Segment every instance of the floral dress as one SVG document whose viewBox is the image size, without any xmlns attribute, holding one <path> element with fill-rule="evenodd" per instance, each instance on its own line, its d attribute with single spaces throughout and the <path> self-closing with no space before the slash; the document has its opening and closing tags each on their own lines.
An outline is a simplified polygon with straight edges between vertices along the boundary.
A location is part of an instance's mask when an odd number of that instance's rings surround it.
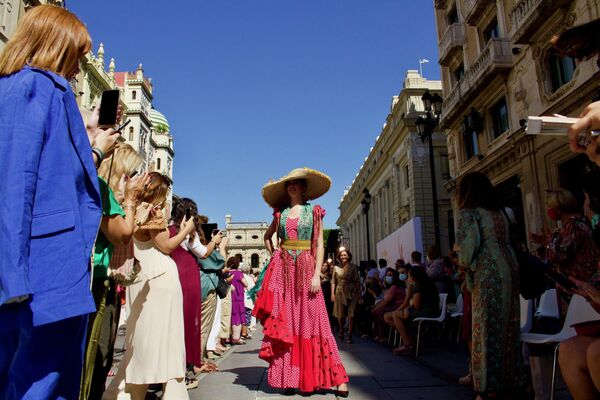
<svg viewBox="0 0 600 400">
<path fill-rule="evenodd" d="M 516 257 L 509 243 L 508 223 L 500 212 L 478 208 L 461 210 L 460 221 L 457 237 L 460 264 L 465 268 L 465 279 L 472 298 L 472 372 L 474 388 L 479 393 L 488 393 L 519 388 L 523 386 L 524 368 L 521 358 L 520 333 L 518 265 Z"/>
<path fill-rule="evenodd" d="M 266 271 L 253 313 L 264 327 L 264 337 L 259 357 L 269 362 L 268 375 L 268 383 L 274 388 L 297 388 L 305 392 L 311 392 L 323 388 L 327 389 L 348 382 L 348 377 L 340 359 L 337 346 L 331 331 L 322 291 L 314 294 L 310 292 L 311 281 L 315 268 L 315 260 L 318 234 L 325 212 L 321 207 L 304 204 L 299 218 L 288 218 L 289 208 L 275 215 L 279 220 L 278 235 L 281 240 L 298 240 L 310 242 L 310 250 L 285 250 L 279 249 L 274 252 Z"/>
</svg>

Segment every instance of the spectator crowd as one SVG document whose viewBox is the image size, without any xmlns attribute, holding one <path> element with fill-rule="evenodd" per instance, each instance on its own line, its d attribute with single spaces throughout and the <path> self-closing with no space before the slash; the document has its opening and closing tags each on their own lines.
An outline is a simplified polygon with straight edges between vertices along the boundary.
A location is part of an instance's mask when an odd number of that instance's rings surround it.
<svg viewBox="0 0 600 400">
<path fill-rule="evenodd" d="M 0 168 L 5 174 L 0 189 L 0 398 L 144 399 L 151 385 L 160 385 L 164 399 L 187 399 L 189 390 L 198 386 L 197 374 L 219 371 L 215 361 L 233 346 L 244 345 L 257 325 L 251 314 L 261 279 L 259 271 L 228 253 L 226 232 L 206 229 L 209 221 L 193 199 L 173 197 L 172 205 L 168 198 L 170 180 L 157 172 L 142 173 L 142 159 L 131 146 L 118 141 L 119 133 L 113 126 L 99 126 L 99 108 L 90 113 L 79 109 L 68 82 L 78 71 L 79 60 L 92 46 L 86 26 L 65 8 L 40 5 L 28 12 L 0 56 Z M 497 202 L 492 184 L 484 174 L 475 172 L 462 176 L 455 194 L 460 213 L 456 242 L 444 257 L 441 249 L 431 245 L 424 254 L 413 250 L 409 260 L 372 260 L 356 265 L 350 248 L 338 247 L 335 259 L 324 260 L 320 275 L 325 304 L 340 341 L 352 345 L 356 336 L 390 344 L 395 355 L 418 355 L 421 340 L 436 337 L 420 325 L 437 321 L 450 329 L 454 315 L 458 318 L 458 337 L 469 345 L 469 374 L 459 380 L 474 389 L 478 399 L 543 397 L 545 376 L 540 358 L 556 356 L 565 383 L 575 399 L 596 399 L 600 394 L 600 256 L 599 240 L 600 206 L 587 193 L 581 202 L 565 188 L 548 188 L 546 202 L 548 218 L 556 223 L 556 230 L 533 234 L 526 241 L 517 234 L 524 229 L 512 210 Z M 600 103 L 593 103 L 582 113 L 580 121 L 570 129 L 572 151 L 583 152 L 600 165 L 595 137 L 581 141 L 581 131 L 600 130 Z M 597 23 L 569 32 L 554 44 L 581 58 L 597 55 L 598 47 L 576 45 L 599 32 Z M 117 368 L 112 369 L 116 338 L 123 324 L 126 331 L 124 352 Z M 297 179 L 286 185 L 301 193 L 303 181 Z M 307 239 L 290 239 L 287 243 L 310 247 Z"/>
</svg>

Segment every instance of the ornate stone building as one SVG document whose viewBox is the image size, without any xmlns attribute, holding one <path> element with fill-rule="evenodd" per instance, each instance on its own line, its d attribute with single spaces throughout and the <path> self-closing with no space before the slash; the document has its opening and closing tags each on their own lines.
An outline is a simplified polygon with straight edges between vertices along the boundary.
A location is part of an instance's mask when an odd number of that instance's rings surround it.
<svg viewBox="0 0 600 400">
<path fill-rule="evenodd" d="M 15 31 L 17 26 L 18 22 L 25 12 L 37 5 L 44 4 L 51 4 L 64 7 L 64 1 L 60 0 L 0 0 L 0 50 L 1 52 L 5 44 Z"/>
<path fill-rule="evenodd" d="M 263 238 L 265 233 L 268 228 L 269 224 L 265 222 L 232 222 L 231 214 L 225 216 L 227 235 L 229 239 L 227 255 L 232 256 L 240 255 L 243 262 L 249 264 L 254 268 L 262 267 L 264 262 L 270 258 L 265 246 Z"/>
<path fill-rule="evenodd" d="M 426 92 L 441 94 L 441 82 L 423 78 L 418 71 L 409 70 L 406 75 L 403 88 L 399 95 L 393 97 L 390 111 L 381 132 L 352 183 L 345 192 L 340 203 L 340 216 L 337 222 L 342 232 L 342 242 L 352 250 L 356 262 L 367 260 L 367 248 L 366 217 L 361 204 L 364 197 L 363 191 L 367 188 L 372 197 L 369 211 L 369 244 L 371 258 L 380 257 L 377 253 L 377 243 L 385 239 L 395 231 L 417 217 L 421 219 L 421 235 L 419 239 L 425 247 L 434 243 L 434 228 L 433 207 L 438 206 L 440 218 L 440 234 L 442 251 L 447 249 L 453 235 L 453 222 L 448 195 L 443 189 L 443 184 L 449 177 L 447 149 L 444 136 L 436 131 L 433 136 L 435 169 L 438 191 L 438 204 L 434 205 L 432 193 L 432 184 L 429 163 L 428 145 L 423 143 L 419 137 L 415 126 L 416 119 L 424 113 L 424 107 L 421 97 Z M 406 249 L 408 253 L 416 249 Z"/>
<path fill-rule="evenodd" d="M 569 151 L 566 141 L 556 137 L 533 137 L 524 135 L 523 123 L 529 115 L 551 115 L 555 113 L 570 116 L 577 116 L 582 108 L 600 95 L 600 76 L 595 60 L 579 61 L 558 55 L 549 44 L 551 37 L 569 27 L 581 24 L 600 17 L 600 2 L 596 0 L 507 0 L 503 1 L 461 0 L 434 0 L 439 44 L 439 60 L 442 71 L 444 105 L 441 122 L 446 134 L 452 181 L 447 182 L 446 189 L 453 193 L 457 179 L 471 171 L 482 171 L 488 175 L 496 187 L 501 202 L 515 210 L 523 228 L 522 237 L 528 232 L 538 232 L 551 223 L 545 216 L 544 191 L 549 188 L 564 187 L 576 192 L 581 190 L 582 171 L 586 164 L 585 157 L 577 156 Z"/>
</svg>

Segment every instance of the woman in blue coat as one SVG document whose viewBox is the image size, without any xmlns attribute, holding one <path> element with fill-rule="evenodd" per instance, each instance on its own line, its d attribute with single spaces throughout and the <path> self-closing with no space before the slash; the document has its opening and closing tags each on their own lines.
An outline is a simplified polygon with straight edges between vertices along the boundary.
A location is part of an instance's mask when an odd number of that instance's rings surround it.
<svg viewBox="0 0 600 400">
<path fill-rule="evenodd" d="M 0 399 L 76 399 L 79 388 L 87 315 L 95 309 L 90 290 L 90 259 L 101 216 L 101 204 L 96 167 L 117 137 L 112 129 L 100 130 L 94 122 L 85 127 L 68 80 L 78 73 L 79 59 L 90 50 L 91 42 L 87 29 L 77 17 L 63 8 L 52 6 L 38 6 L 26 13 L 17 30 L 0 55 L 0 169 L 3 173 L 0 186 Z"/>
</svg>

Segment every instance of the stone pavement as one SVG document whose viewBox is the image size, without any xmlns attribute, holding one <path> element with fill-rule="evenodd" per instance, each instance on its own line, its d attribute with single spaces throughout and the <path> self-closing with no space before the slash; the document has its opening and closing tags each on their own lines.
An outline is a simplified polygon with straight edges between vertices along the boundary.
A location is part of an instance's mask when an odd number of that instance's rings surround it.
<svg viewBox="0 0 600 400">
<path fill-rule="evenodd" d="M 340 345 L 341 356 L 350 378 L 350 399 L 367 399 L 380 400 L 403 399 L 467 400 L 474 397 L 472 391 L 457 384 L 456 377 L 466 373 L 466 359 L 463 352 L 444 357 L 440 368 L 431 368 L 413 358 L 396 356 L 391 353 L 390 348 L 372 341 L 356 338 L 353 345 L 344 343 Z M 190 400 L 230 399 L 234 400 L 285 399 L 299 399 L 303 396 L 297 395 L 292 397 L 284 396 L 280 391 L 270 388 L 267 383 L 266 368 L 267 364 L 257 357 L 261 338 L 260 328 L 254 334 L 254 338 L 245 345 L 235 346 L 217 363 L 222 371 L 201 375 L 199 388 L 189 391 Z M 436 351 L 423 349 L 424 361 L 436 358 Z M 329 393 L 311 395 L 310 399 L 335 399 L 334 395 Z M 454 374 L 446 373 L 449 368 Z"/>
</svg>

